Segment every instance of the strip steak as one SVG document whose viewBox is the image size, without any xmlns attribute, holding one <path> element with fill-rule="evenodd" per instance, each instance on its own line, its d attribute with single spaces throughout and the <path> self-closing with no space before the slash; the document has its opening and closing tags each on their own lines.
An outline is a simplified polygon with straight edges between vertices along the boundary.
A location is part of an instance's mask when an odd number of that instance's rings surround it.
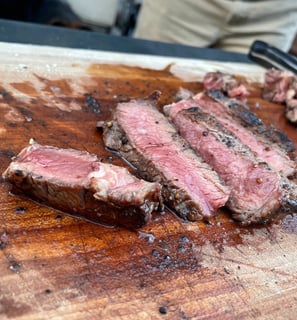
<svg viewBox="0 0 297 320">
<path fill-rule="evenodd" d="M 160 182 L 163 186 L 163 197 L 168 206 L 176 211 L 180 217 L 193 221 L 212 216 L 220 207 L 224 206 L 229 196 L 229 189 L 223 184 L 215 171 L 199 157 L 195 153 L 184 140 L 179 136 L 177 131 L 164 115 L 158 111 L 151 100 L 134 100 L 127 103 L 118 104 L 114 114 L 113 121 L 105 123 L 103 135 L 105 145 L 110 149 L 118 151 L 120 155 L 135 167 L 141 177 L 150 181 Z"/>
<path fill-rule="evenodd" d="M 285 176 L 295 175 L 296 170 L 296 163 L 290 159 L 287 153 L 294 150 L 294 145 L 284 133 L 271 126 L 267 127 L 256 115 L 247 109 L 247 107 L 236 99 L 228 99 L 218 91 L 205 93 L 200 93 L 193 98 L 194 101 L 206 111 L 215 116 L 219 122 L 235 135 L 254 152 L 256 157 L 262 159 L 266 162 L 273 168 Z"/>
<path fill-rule="evenodd" d="M 256 159 L 250 149 L 241 142 L 232 132 L 228 130 L 213 116 L 208 113 L 202 111 L 202 108 L 195 106 L 188 109 L 179 110 L 178 104 L 166 107 L 166 111 L 179 130 L 180 133 L 206 162 L 209 163 L 231 189 L 230 199 L 227 203 L 227 207 L 232 211 L 234 218 L 248 224 L 252 222 L 262 222 L 280 209 L 282 194 L 280 185 L 281 181 L 280 175 L 274 171 L 264 162 Z"/>
<path fill-rule="evenodd" d="M 49 146 L 44 146 L 34 143 L 21 151 L 19 155 L 11 163 L 2 176 L 12 185 L 12 193 L 23 194 L 61 211 L 98 223 L 111 226 L 118 225 L 133 229 L 144 226 L 150 219 L 152 211 L 159 207 L 161 196 L 161 186 L 157 183 L 146 182 L 135 177 L 129 173 L 127 169 L 117 166 L 100 162 L 95 155 L 71 149 L 61 149 Z"/>
</svg>

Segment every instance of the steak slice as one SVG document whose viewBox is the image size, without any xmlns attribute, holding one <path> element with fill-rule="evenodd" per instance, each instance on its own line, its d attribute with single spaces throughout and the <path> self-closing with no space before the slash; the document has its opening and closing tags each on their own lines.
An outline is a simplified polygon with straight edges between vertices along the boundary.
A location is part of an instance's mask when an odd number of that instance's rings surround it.
<svg viewBox="0 0 297 320">
<path fill-rule="evenodd" d="M 274 171 L 264 162 L 256 159 L 250 149 L 241 142 L 232 132 L 228 130 L 214 117 L 208 113 L 202 111 L 200 107 L 195 106 L 188 109 L 176 110 L 180 107 L 172 105 L 171 107 L 166 106 L 166 111 L 179 130 L 182 137 L 184 137 L 203 159 L 212 166 L 230 188 L 231 192 L 227 206 L 232 212 L 234 218 L 241 221 L 246 224 L 254 222 L 262 222 L 280 209 L 282 193 L 280 185 L 281 181 L 280 175 Z"/>
<path fill-rule="evenodd" d="M 210 97 L 223 105 L 244 127 L 248 127 L 250 131 L 251 131 L 259 137 L 266 140 L 266 142 L 275 144 L 286 152 L 291 152 L 295 150 L 294 144 L 288 137 L 285 133 L 279 130 L 272 125 L 266 126 L 262 120 L 254 113 L 250 111 L 248 105 L 245 103 L 236 99 L 230 99 L 220 92 L 216 91 L 207 91 L 206 94 Z"/>
<path fill-rule="evenodd" d="M 134 166 L 141 177 L 147 180 L 160 182 L 163 186 L 163 196 L 166 203 L 182 218 L 194 221 L 212 216 L 218 208 L 224 206 L 229 196 L 229 189 L 223 185 L 217 173 L 195 153 L 179 135 L 175 128 L 162 113 L 160 113 L 150 100 L 134 100 L 127 103 L 119 103 L 114 113 L 113 121 L 105 123 L 103 134 L 105 146 L 119 152 L 121 156 Z"/>
<path fill-rule="evenodd" d="M 130 174 L 127 169 L 117 166 L 100 162 L 95 155 L 71 149 L 61 149 L 49 146 L 44 146 L 34 143 L 21 151 L 17 157 L 11 163 L 2 176 L 12 185 L 12 193 L 23 194 L 61 211 L 101 224 L 111 226 L 118 225 L 133 229 L 144 226 L 150 219 L 152 211 L 158 208 L 161 197 L 161 186 L 157 183 L 152 183 L 141 180 Z"/>
<path fill-rule="evenodd" d="M 256 157 L 262 159 L 266 162 L 273 168 L 285 176 L 295 175 L 296 170 L 296 163 L 290 159 L 287 153 L 294 150 L 294 146 L 293 142 L 289 140 L 285 133 L 278 130 L 271 126 L 267 127 L 256 115 L 247 109 L 247 107 L 236 99 L 227 99 L 222 93 L 215 91 L 215 92 L 200 93 L 193 98 L 195 102 L 205 110 L 215 116 L 219 122 L 223 124 L 226 128 L 234 134 L 246 145 L 254 152 Z"/>
</svg>

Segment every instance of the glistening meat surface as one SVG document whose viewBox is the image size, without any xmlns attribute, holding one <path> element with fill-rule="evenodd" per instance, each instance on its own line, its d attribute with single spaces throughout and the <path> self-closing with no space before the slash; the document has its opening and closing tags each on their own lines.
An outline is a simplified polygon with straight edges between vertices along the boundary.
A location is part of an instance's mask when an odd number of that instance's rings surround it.
<svg viewBox="0 0 297 320">
<path fill-rule="evenodd" d="M 152 183 L 138 179 L 129 173 L 127 169 L 117 166 L 100 162 L 95 155 L 71 149 L 61 149 L 49 146 L 42 146 L 35 143 L 20 151 L 20 153 L 3 174 L 4 179 L 11 183 L 13 193 L 23 194 L 64 212 L 98 223 L 112 226 L 119 225 L 129 228 L 137 228 L 146 224 L 150 219 L 152 211 L 158 208 L 161 200 L 161 186 L 157 183 Z"/>
<path fill-rule="evenodd" d="M 294 147 L 293 143 L 288 138 L 285 134 L 272 127 L 267 127 L 255 114 L 250 111 L 239 101 L 232 99 L 228 99 L 221 94 L 216 92 L 210 92 L 207 94 L 205 93 L 201 93 L 193 97 L 193 99 L 197 105 L 202 107 L 204 111 L 208 112 L 216 117 L 218 121 L 241 140 L 243 144 L 247 145 L 255 154 L 257 158 L 262 159 L 266 162 L 273 168 L 285 176 L 289 176 L 294 174 L 296 170 L 296 163 L 289 158 L 286 151 L 291 151 Z"/>
<path fill-rule="evenodd" d="M 163 186 L 163 196 L 168 206 L 175 210 L 182 217 L 191 220 L 196 220 L 212 216 L 218 208 L 224 206 L 229 196 L 229 189 L 223 185 L 216 172 L 198 156 L 194 152 L 189 146 L 178 134 L 173 125 L 169 123 L 168 119 L 154 107 L 153 102 L 146 100 L 137 100 L 126 103 L 119 103 L 115 111 L 113 121 L 106 124 L 104 128 L 104 139 L 105 145 L 111 149 L 118 151 L 122 156 L 136 168 L 141 177 L 150 181 L 159 181 Z"/>
<path fill-rule="evenodd" d="M 257 160 L 249 148 L 241 143 L 241 141 L 231 132 L 226 129 L 211 115 L 202 111 L 198 106 L 180 110 L 178 103 L 177 105 L 167 106 L 166 111 L 177 127 L 180 133 L 206 162 L 210 164 L 219 174 L 231 190 L 230 198 L 227 205 L 233 213 L 234 218 L 246 223 L 263 221 L 279 210 L 281 203 L 282 194 L 280 185 L 281 181 L 280 175 L 269 168 L 267 164 Z"/>
<path fill-rule="evenodd" d="M 203 92 L 196 95 L 192 99 L 182 100 L 176 103 L 164 107 L 165 113 L 171 112 L 172 117 L 181 110 L 193 107 L 201 107 L 207 112 L 216 117 L 217 121 L 241 140 L 243 144 L 247 145 L 254 153 L 256 157 L 265 161 L 273 168 L 285 176 L 289 176 L 294 174 L 296 170 L 296 163 L 290 159 L 286 152 L 287 149 L 292 150 L 294 146 L 290 140 L 283 133 L 272 128 L 267 128 L 259 118 L 248 110 L 237 101 L 228 99 L 223 96 L 219 93 L 207 94 Z M 215 95 L 216 99 L 211 96 Z"/>
</svg>

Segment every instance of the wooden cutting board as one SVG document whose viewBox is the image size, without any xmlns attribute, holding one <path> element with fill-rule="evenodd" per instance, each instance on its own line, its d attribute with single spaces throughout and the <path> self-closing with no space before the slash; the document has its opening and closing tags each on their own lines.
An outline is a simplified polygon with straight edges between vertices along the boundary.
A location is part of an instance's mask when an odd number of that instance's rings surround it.
<svg viewBox="0 0 297 320">
<path fill-rule="evenodd" d="M 0 319 L 208 319 L 296 319 L 297 311 L 297 215 L 286 216 L 280 221 L 271 225 L 254 227 L 242 227 L 231 219 L 227 211 L 220 211 L 218 217 L 208 224 L 203 222 L 189 223 L 181 221 L 171 213 L 155 214 L 152 222 L 144 228 L 134 232 L 118 228 L 108 228 L 71 217 L 21 197 L 10 195 L 6 184 L 0 179 Z M 121 161 L 104 149 L 100 133 L 96 131 L 96 122 L 108 119 L 117 102 L 137 97 L 144 97 L 156 89 L 163 91 L 160 105 L 172 102 L 180 86 L 198 93 L 201 88 L 200 78 L 208 71 L 221 70 L 243 75 L 254 81 L 262 81 L 264 72 L 262 68 L 251 65 L 156 57 L 0 43 L 0 173 L 6 169 L 12 156 L 16 155 L 33 138 L 41 144 L 84 150 L 97 154 L 103 161 L 124 165 Z M 285 122 L 283 106 L 263 102 L 256 91 L 250 100 L 251 106 L 267 123 L 272 123 L 285 132 L 297 144 L 296 128 Z"/>
</svg>

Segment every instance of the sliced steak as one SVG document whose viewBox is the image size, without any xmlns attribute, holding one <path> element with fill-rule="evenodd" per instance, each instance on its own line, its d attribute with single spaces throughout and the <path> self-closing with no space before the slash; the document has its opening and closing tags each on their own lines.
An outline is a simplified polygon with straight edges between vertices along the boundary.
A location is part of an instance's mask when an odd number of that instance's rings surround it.
<svg viewBox="0 0 297 320">
<path fill-rule="evenodd" d="M 100 162 L 95 155 L 71 149 L 63 149 L 47 146 L 42 146 L 34 143 L 21 151 L 19 155 L 12 162 L 2 176 L 12 185 L 12 193 L 23 194 L 61 211 L 101 224 L 112 226 L 119 225 L 129 228 L 137 228 L 146 224 L 150 219 L 152 211 L 159 207 L 161 196 L 161 186 L 157 183 L 152 183 L 141 180 L 130 174 L 127 169 L 117 166 Z"/>
<path fill-rule="evenodd" d="M 253 222 L 261 222 L 268 218 L 280 208 L 282 192 L 280 186 L 281 178 L 279 174 L 271 169 L 265 162 L 256 159 L 250 149 L 241 142 L 232 132 L 228 130 L 213 116 L 208 113 L 203 112 L 201 108 L 197 106 L 175 112 L 175 105 L 170 108 L 166 107 L 166 111 L 179 130 L 180 133 L 206 162 L 209 163 L 231 189 L 230 197 L 227 206 L 232 212 L 234 218 L 247 224 Z"/>
<path fill-rule="evenodd" d="M 193 100 L 206 111 L 217 117 L 217 120 L 221 123 L 241 140 L 243 144 L 247 145 L 255 154 L 256 157 L 262 159 L 266 162 L 273 168 L 285 176 L 295 175 L 296 170 L 296 163 L 290 159 L 287 153 L 294 150 L 294 146 L 293 142 L 289 140 L 285 133 L 278 130 L 271 126 L 265 126 L 262 120 L 258 118 L 255 114 L 248 110 L 247 107 L 236 99 L 229 99 L 217 91 L 213 92 L 201 93 L 195 96 Z"/>
<path fill-rule="evenodd" d="M 163 196 L 169 207 L 175 210 L 180 217 L 193 221 L 212 216 L 218 208 L 224 206 L 229 196 L 229 189 L 223 185 L 217 173 L 199 157 L 195 153 L 189 146 L 178 134 L 175 128 L 162 113 L 160 113 L 150 100 L 136 100 L 126 103 L 119 103 L 115 111 L 113 121 L 105 124 L 103 133 L 105 146 L 119 152 L 121 156 L 136 168 L 140 176 L 147 180 L 160 182 L 163 186 Z"/>
<path fill-rule="evenodd" d="M 220 71 L 216 72 L 208 72 L 205 76 L 203 80 L 203 84 L 205 89 L 208 90 L 217 90 L 221 91 L 226 94 L 230 97 L 235 97 L 239 99 L 244 99 L 248 97 L 249 96 L 249 92 L 245 84 L 233 75 L 225 73 L 219 72 Z"/>
<path fill-rule="evenodd" d="M 293 123 L 297 123 L 297 77 L 292 72 L 287 71 L 271 69 L 266 72 L 265 77 L 264 86 L 262 94 L 263 98 L 270 101 L 286 105 L 286 117 L 289 121 Z"/>
</svg>

